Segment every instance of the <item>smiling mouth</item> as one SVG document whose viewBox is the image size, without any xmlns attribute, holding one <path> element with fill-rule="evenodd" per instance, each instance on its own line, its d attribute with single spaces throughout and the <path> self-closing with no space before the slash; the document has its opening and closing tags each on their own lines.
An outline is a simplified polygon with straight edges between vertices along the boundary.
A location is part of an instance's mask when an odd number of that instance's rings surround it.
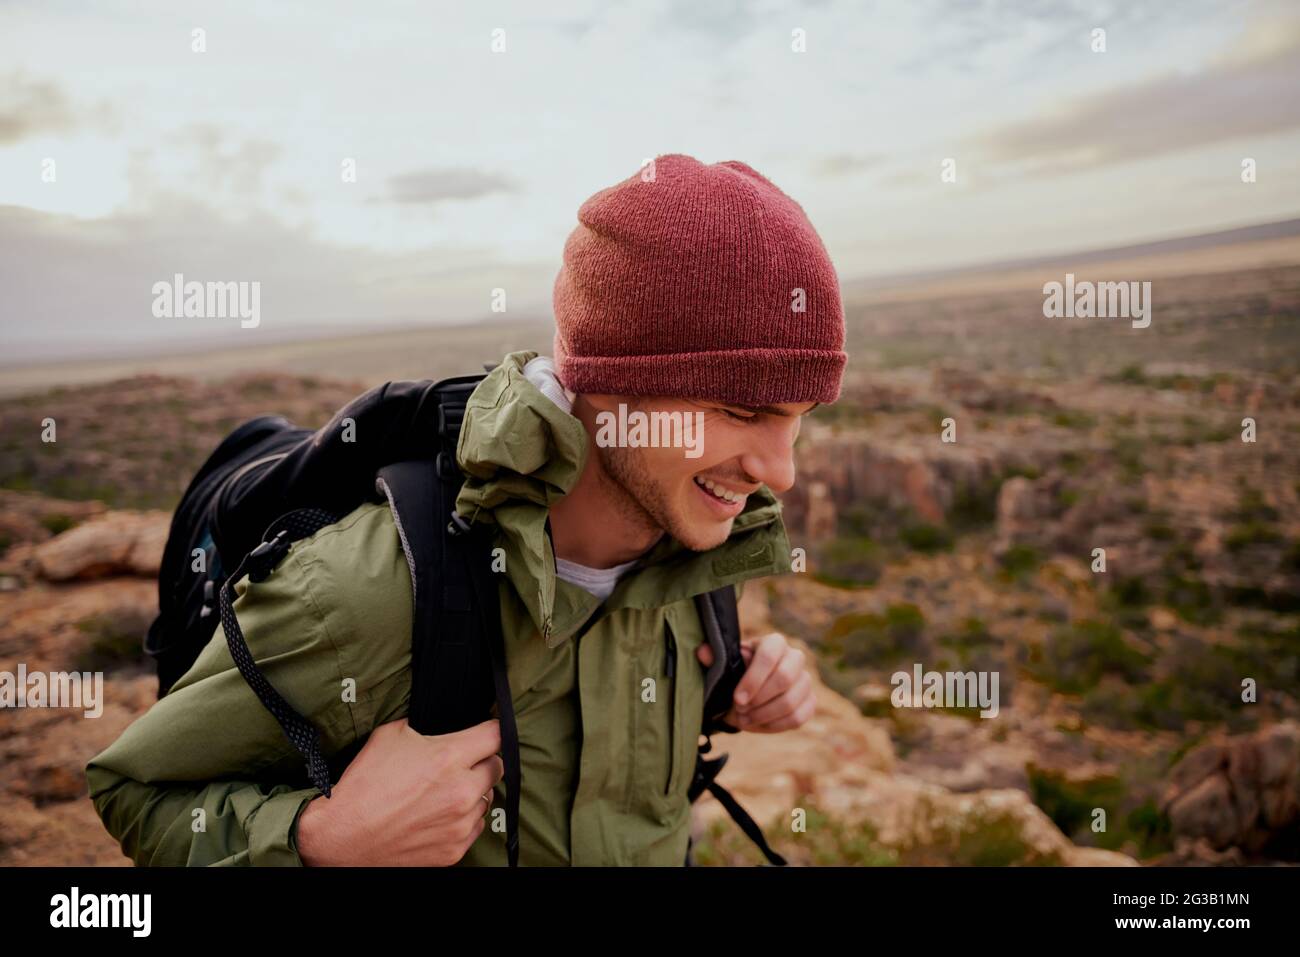
<svg viewBox="0 0 1300 957">
<path fill-rule="evenodd" d="M 693 481 L 701 491 L 720 505 L 734 508 L 743 506 L 747 498 L 747 493 L 738 493 L 727 489 L 723 486 L 708 479 L 696 476 Z"/>
</svg>

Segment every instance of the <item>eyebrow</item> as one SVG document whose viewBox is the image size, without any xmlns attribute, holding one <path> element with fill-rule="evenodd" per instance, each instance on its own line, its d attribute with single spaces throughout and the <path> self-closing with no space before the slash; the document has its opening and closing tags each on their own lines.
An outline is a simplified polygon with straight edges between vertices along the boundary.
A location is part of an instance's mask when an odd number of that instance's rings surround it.
<svg viewBox="0 0 1300 957">
<path fill-rule="evenodd" d="M 777 406 L 752 406 L 741 404 L 728 404 L 728 407 L 733 408 L 740 409 L 753 414 L 767 414 L 785 417 L 796 417 L 796 414 L 787 411 Z M 802 413 L 798 413 L 797 416 L 807 415 L 820 406 L 823 403 L 817 402 L 809 409 Z"/>
</svg>

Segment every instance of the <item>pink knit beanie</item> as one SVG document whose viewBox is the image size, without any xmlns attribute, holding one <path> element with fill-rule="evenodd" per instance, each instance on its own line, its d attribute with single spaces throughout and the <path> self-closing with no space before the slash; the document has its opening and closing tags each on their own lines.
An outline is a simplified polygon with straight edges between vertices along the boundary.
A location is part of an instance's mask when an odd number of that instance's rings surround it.
<svg viewBox="0 0 1300 957">
<path fill-rule="evenodd" d="M 708 399 L 744 405 L 835 401 L 845 364 L 844 319 L 836 273 L 827 253 L 801 206 L 750 167 L 736 160 L 706 165 L 687 155 L 667 154 L 631 177 L 590 197 L 578 210 L 579 223 L 567 240 L 553 292 L 556 369 L 562 384 L 574 392 Z"/>
</svg>

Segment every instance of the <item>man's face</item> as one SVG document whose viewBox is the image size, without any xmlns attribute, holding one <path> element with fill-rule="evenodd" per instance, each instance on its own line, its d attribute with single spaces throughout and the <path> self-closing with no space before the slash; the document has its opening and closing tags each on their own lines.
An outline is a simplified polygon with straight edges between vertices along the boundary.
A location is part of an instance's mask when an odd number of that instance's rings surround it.
<svg viewBox="0 0 1300 957">
<path fill-rule="evenodd" d="M 702 400 L 590 395 L 584 397 L 596 414 L 596 426 L 617 421 L 620 403 L 625 404 L 625 422 L 634 423 L 633 413 L 643 413 L 649 422 L 681 421 L 683 430 L 671 434 L 682 439 L 674 445 L 655 447 L 602 442 L 600 428 L 595 431 L 594 453 L 600 455 L 606 477 L 617 486 L 615 494 L 625 512 L 664 532 L 693 550 L 706 550 L 722 543 L 729 536 L 734 519 L 744 508 L 748 495 L 764 484 L 778 494 L 794 484 L 793 446 L 804 414 L 816 407 L 816 403 L 790 403 L 756 408 Z"/>
</svg>

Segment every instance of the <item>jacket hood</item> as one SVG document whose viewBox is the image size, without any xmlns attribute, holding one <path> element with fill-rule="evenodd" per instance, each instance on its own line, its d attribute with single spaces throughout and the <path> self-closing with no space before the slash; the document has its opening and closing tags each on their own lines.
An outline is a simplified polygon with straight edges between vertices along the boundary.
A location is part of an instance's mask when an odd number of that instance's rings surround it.
<svg viewBox="0 0 1300 957">
<path fill-rule="evenodd" d="M 601 603 L 594 595 L 557 578 L 548 524 L 549 509 L 573 488 L 585 465 L 589 439 L 581 421 L 561 409 L 524 376 L 523 367 L 537 352 L 511 352 L 478 386 L 468 400 L 457 448 L 457 460 L 467 477 L 459 493 L 455 509 L 468 521 L 498 526 L 507 575 L 546 643 L 552 647 L 571 637 Z M 665 535 L 619 583 L 605 607 L 654 608 L 751 578 L 789 571 L 790 553 L 776 497 L 764 486 L 750 496 L 728 539 L 713 549 L 696 553 Z"/>
</svg>

